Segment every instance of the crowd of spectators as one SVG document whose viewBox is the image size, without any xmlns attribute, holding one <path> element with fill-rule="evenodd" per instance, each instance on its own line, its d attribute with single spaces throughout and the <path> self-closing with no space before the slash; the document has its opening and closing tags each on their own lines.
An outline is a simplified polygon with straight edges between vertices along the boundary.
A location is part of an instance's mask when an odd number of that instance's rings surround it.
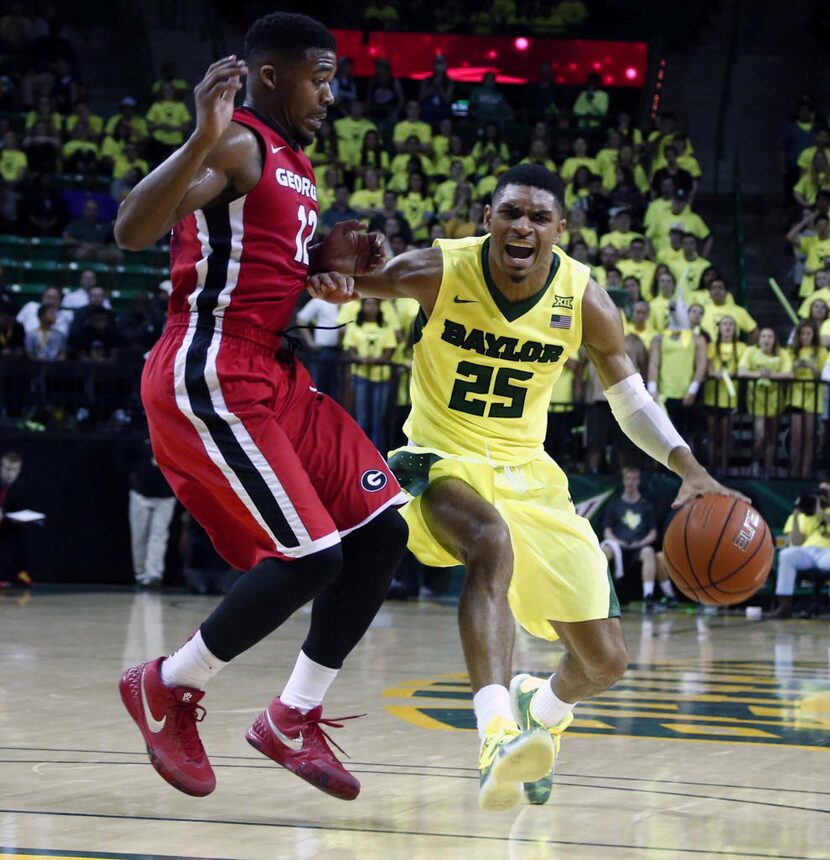
<svg viewBox="0 0 830 860">
<path fill-rule="evenodd" d="M 350 58 L 341 58 L 333 87 L 337 102 L 307 153 L 317 175 L 321 236 L 339 221 L 360 217 L 385 234 L 389 256 L 444 238 L 483 235 L 482 216 L 500 174 L 515 162 L 539 163 L 558 173 L 564 182 L 567 225 L 560 246 L 587 266 L 619 304 L 629 353 L 651 390 L 710 467 L 724 475 L 740 464 L 757 475 L 778 473 L 782 426 L 789 430 L 790 464 L 797 474 L 811 474 L 824 429 L 824 387 L 820 382 L 830 343 L 830 239 L 826 147 L 830 136 L 806 101 L 785 136 L 785 165 L 790 199 L 805 209 L 787 236 L 805 260 L 796 270 L 803 323 L 794 333 L 762 328 L 736 299 L 718 266 L 718 245 L 696 206 L 702 172 L 681 119 L 666 109 L 641 126 L 594 73 L 572 92 L 555 85 L 550 65 L 540 67 L 537 84 L 501 87 L 491 71 L 470 88 L 449 78 L 445 58 L 436 54 L 432 75 L 419 82 L 397 79 L 388 59 L 377 57 L 372 78 L 355 79 Z M 0 272 L 0 353 L 47 363 L 69 360 L 103 363 L 144 355 L 163 329 L 165 297 L 159 290 L 118 296 L 116 273 L 126 258 L 113 242 L 112 227 L 118 203 L 134 184 L 181 143 L 192 126 L 188 85 L 169 62 L 141 100 L 125 95 L 115 112 L 98 111 L 83 82 L 75 51 L 52 10 L 34 19 L 17 3 L 0 21 L 0 39 L 21 72 L 9 78 L 0 101 L 0 218 L 7 234 L 56 243 L 62 277 L 22 306 Z M 396 443 L 408 402 L 407 379 L 416 303 L 404 300 L 333 308 L 312 300 L 298 311 L 309 363 L 320 388 L 345 402 L 381 449 Z M 549 439 L 561 457 L 584 461 L 593 473 L 641 463 L 639 455 L 618 435 L 598 381 L 582 354 L 566 366 L 552 397 Z M 736 461 L 736 421 L 748 428 L 749 458 Z"/>
</svg>

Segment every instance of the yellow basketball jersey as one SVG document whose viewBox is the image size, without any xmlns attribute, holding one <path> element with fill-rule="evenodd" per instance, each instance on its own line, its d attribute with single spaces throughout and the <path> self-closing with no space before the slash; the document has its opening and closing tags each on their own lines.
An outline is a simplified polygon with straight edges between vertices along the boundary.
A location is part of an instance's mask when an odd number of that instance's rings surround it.
<svg viewBox="0 0 830 860">
<path fill-rule="evenodd" d="M 567 359 L 576 353 L 582 340 L 581 300 L 588 282 L 589 269 L 554 246 L 551 269 L 546 284 L 539 292 L 524 301 L 512 303 L 495 287 L 488 266 L 489 236 L 435 241 L 443 256 L 443 276 L 436 303 L 414 346 L 411 392 L 412 410 L 403 429 L 413 445 L 456 456 L 499 465 L 518 465 L 542 454 L 551 390 Z"/>
</svg>

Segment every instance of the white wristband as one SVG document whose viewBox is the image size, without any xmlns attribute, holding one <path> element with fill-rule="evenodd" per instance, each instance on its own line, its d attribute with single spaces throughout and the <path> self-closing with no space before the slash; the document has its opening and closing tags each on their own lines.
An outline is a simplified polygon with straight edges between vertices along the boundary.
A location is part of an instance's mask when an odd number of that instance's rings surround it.
<svg viewBox="0 0 830 860">
<path fill-rule="evenodd" d="M 688 388 L 688 394 L 695 395 L 699 392 L 699 384 L 696 380 L 692 380 Z"/>
<path fill-rule="evenodd" d="M 658 386 L 656 381 L 650 380 L 648 383 L 647 388 L 649 395 L 654 396 L 658 390 Z"/>
<path fill-rule="evenodd" d="M 642 450 L 651 457 L 667 467 L 670 455 L 677 448 L 689 448 L 663 411 L 648 394 L 640 374 L 634 374 L 609 388 L 604 392 L 614 416 L 623 432 Z"/>
</svg>

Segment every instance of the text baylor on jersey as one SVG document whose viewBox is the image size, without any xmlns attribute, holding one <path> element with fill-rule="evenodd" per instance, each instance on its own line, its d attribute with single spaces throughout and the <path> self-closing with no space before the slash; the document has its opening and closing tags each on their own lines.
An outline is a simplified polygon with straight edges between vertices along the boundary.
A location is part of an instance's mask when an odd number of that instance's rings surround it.
<svg viewBox="0 0 830 860">
<path fill-rule="evenodd" d="M 474 328 L 468 331 L 465 325 L 445 318 L 442 340 L 460 348 L 493 358 L 517 362 L 554 363 L 560 359 L 564 346 L 554 344 L 546 344 L 533 340 L 528 340 L 521 343 L 517 338 L 497 335 Z"/>
</svg>

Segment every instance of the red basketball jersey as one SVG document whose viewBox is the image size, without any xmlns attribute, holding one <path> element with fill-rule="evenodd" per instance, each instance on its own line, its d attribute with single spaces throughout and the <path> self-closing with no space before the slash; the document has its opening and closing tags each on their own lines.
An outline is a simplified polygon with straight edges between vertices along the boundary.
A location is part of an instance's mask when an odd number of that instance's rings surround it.
<svg viewBox="0 0 830 860">
<path fill-rule="evenodd" d="M 233 120 L 252 129 L 259 139 L 264 163 L 260 180 L 251 191 L 230 203 L 199 210 L 186 217 L 174 228 L 171 240 L 171 278 L 173 286 L 168 313 L 198 313 L 200 323 L 215 325 L 218 319 L 225 317 L 274 332 L 284 329 L 289 323 L 298 295 L 304 288 L 308 272 L 308 249 L 318 222 L 317 190 L 310 161 L 300 149 L 295 150 L 275 129 L 251 110 L 243 107 L 234 111 Z"/>
</svg>

